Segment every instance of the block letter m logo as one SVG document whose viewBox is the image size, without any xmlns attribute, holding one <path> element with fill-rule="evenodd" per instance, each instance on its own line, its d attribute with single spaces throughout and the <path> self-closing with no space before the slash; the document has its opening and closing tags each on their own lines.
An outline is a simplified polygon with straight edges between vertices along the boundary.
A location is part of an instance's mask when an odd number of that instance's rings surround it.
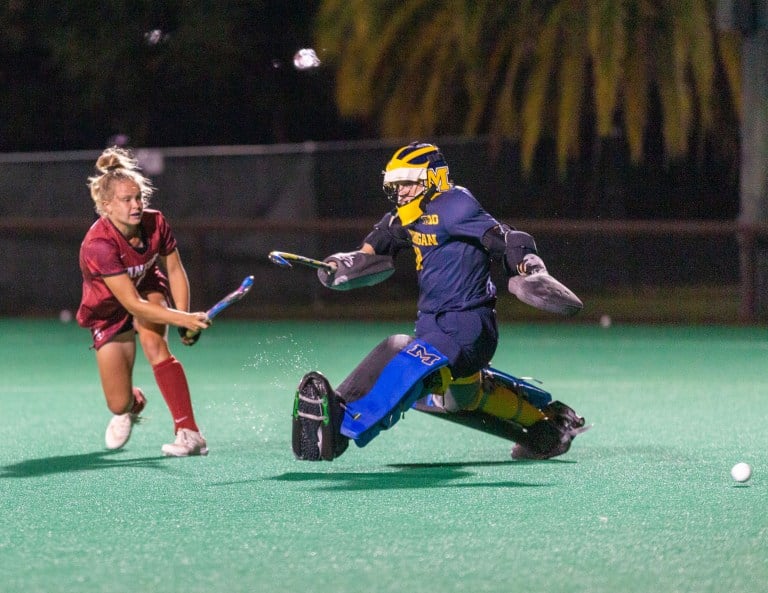
<svg viewBox="0 0 768 593">
<path fill-rule="evenodd" d="M 448 178 L 448 166 L 441 166 L 434 169 L 430 168 L 427 169 L 427 186 L 429 187 L 433 186 L 440 192 L 446 191 L 451 187 Z"/>
<path fill-rule="evenodd" d="M 415 342 L 408 348 L 407 353 L 415 358 L 418 358 L 423 365 L 427 366 L 432 366 L 441 359 L 441 357 L 428 351 L 422 344 Z"/>
</svg>

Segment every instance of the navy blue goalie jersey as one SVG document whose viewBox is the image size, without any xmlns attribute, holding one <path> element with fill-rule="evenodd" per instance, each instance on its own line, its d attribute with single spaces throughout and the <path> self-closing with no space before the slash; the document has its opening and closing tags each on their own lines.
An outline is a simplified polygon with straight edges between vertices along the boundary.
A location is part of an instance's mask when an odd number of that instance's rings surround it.
<svg viewBox="0 0 768 593">
<path fill-rule="evenodd" d="M 415 253 L 419 285 L 418 309 L 424 313 L 435 313 L 443 311 L 459 311 L 494 303 L 497 292 L 490 275 L 490 257 L 480 241 L 487 230 L 500 223 L 487 213 L 467 189 L 458 186 L 437 195 L 427 203 L 423 213 L 415 222 L 402 228 L 395 212 L 386 214 L 366 240 L 380 254 L 394 255 L 404 247 L 410 245 Z"/>
</svg>

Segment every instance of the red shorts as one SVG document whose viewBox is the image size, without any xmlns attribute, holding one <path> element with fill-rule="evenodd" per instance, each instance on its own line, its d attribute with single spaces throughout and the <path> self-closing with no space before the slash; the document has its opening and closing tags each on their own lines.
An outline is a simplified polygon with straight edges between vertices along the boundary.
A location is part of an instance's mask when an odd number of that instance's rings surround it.
<svg viewBox="0 0 768 593">
<path fill-rule="evenodd" d="M 133 317 L 122 307 L 107 319 L 100 319 L 93 322 L 89 325 L 93 341 L 93 348 L 97 350 L 106 343 L 110 341 L 116 336 L 126 331 L 133 329 Z M 157 275 L 147 275 L 143 280 L 138 290 L 142 297 L 146 297 L 149 293 L 162 293 L 167 303 L 172 303 L 167 282 L 164 277 Z"/>
</svg>

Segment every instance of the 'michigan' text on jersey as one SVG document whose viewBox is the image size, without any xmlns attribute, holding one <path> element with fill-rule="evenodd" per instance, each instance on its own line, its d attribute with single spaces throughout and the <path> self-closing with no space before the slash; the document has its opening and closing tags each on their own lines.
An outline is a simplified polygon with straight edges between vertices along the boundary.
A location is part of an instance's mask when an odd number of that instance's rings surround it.
<svg viewBox="0 0 768 593">
<path fill-rule="evenodd" d="M 406 227 L 401 227 L 395 212 L 386 214 L 366 239 L 374 248 L 377 253 L 393 255 L 405 246 L 410 244 L 415 252 L 419 286 L 418 310 L 424 313 L 433 313 L 441 311 L 462 311 L 482 305 L 493 304 L 496 296 L 496 289 L 490 277 L 490 263 L 488 254 L 481 242 L 483 235 L 499 222 L 487 213 L 466 188 L 456 186 L 445 192 L 438 194 L 426 204 L 424 211 L 417 221 Z"/>
</svg>

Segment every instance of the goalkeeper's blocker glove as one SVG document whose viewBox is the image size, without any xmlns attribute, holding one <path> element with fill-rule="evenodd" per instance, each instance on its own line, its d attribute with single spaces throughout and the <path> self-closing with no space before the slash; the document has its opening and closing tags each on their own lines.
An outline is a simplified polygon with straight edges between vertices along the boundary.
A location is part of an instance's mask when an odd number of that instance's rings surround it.
<svg viewBox="0 0 768 593">
<path fill-rule="evenodd" d="M 369 254 L 361 251 L 337 253 L 324 259 L 325 263 L 336 264 L 335 272 L 320 268 L 317 272 L 318 278 L 323 285 L 334 290 L 348 290 L 375 285 L 391 276 L 394 271 L 394 264 L 391 256 Z"/>
</svg>

